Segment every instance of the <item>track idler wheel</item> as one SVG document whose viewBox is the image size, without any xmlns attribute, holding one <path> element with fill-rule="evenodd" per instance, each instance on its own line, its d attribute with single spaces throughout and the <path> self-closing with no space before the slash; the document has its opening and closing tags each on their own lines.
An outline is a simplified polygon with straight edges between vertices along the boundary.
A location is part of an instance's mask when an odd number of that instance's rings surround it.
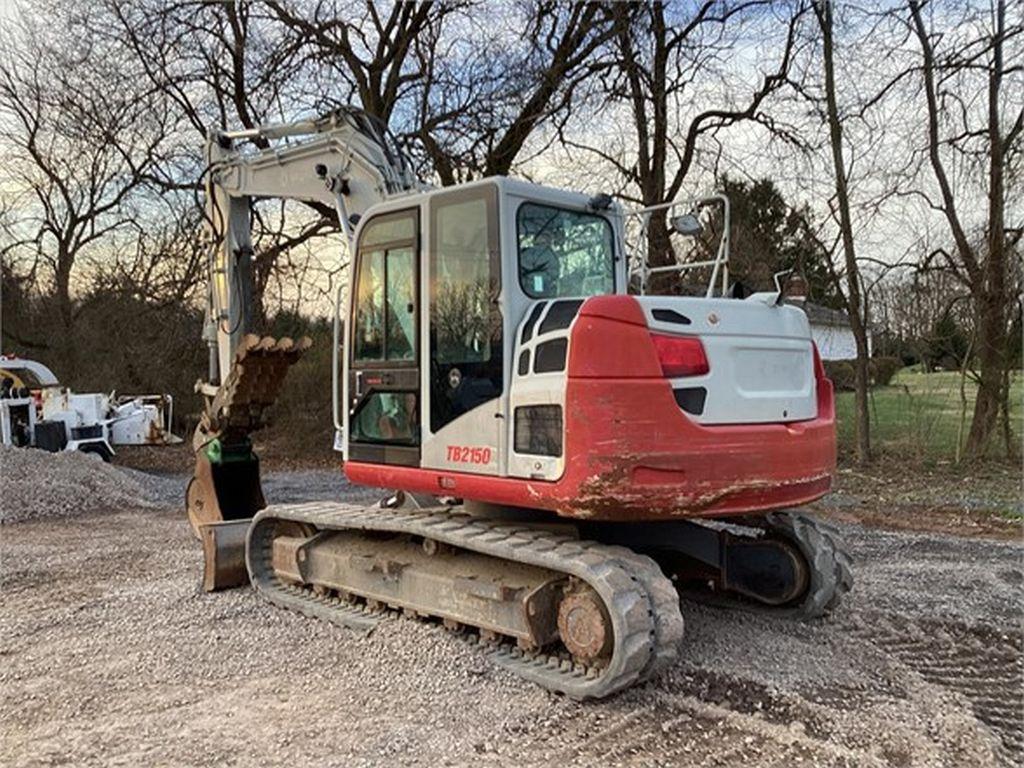
<svg viewBox="0 0 1024 768">
<path fill-rule="evenodd" d="M 804 595 L 809 583 L 808 569 L 802 552 L 785 539 L 768 535 L 757 538 L 726 536 L 723 557 L 723 579 L 726 590 L 754 599 L 766 605 L 777 606 L 793 602 Z"/>
<path fill-rule="evenodd" d="M 605 661 L 610 657 L 613 645 L 613 633 L 610 619 L 603 603 L 594 589 L 572 578 L 558 609 L 557 624 L 561 641 L 574 659 L 587 666 Z"/>
</svg>

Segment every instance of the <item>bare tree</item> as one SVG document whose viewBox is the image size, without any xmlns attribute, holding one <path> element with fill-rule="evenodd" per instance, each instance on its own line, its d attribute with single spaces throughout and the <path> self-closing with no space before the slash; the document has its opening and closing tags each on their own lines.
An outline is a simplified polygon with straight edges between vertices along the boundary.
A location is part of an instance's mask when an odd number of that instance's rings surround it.
<svg viewBox="0 0 1024 768">
<path fill-rule="evenodd" d="M 334 77 L 338 84 L 351 83 L 354 93 L 338 101 L 327 89 L 319 96 L 328 106 L 351 105 L 353 94 L 365 110 L 388 125 L 401 98 L 423 76 L 418 62 L 412 54 L 415 42 L 431 32 L 435 34 L 446 18 L 459 7 L 454 3 L 393 3 L 388 7 L 370 0 L 333 0 L 313 4 L 284 0 L 267 0 L 266 5 L 283 26 L 291 32 L 289 44 L 294 51 L 318 63 L 327 77 Z"/>
<path fill-rule="evenodd" d="M 730 79 L 721 66 L 721 59 L 735 41 L 733 28 L 748 16 L 763 15 L 771 11 L 763 0 L 733 3 L 708 0 L 693 7 L 682 8 L 661 2 L 615 4 L 612 8 L 614 31 L 611 58 L 598 68 L 603 106 L 596 109 L 597 118 L 617 122 L 616 108 L 624 107 L 630 117 L 629 131 L 636 135 L 626 140 L 627 151 L 614 151 L 607 143 L 561 131 L 563 145 L 593 154 L 615 170 L 627 183 L 627 196 L 646 207 L 675 199 L 685 185 L 702 150 L 714 147 L 718 133 L 745 120 L 773 124 L 763 107 L 767 98 L 785 84 L 796 41 L 797 24 L 805 9 L 797 5 L 784 22 L 785 36 L 773 68 L 761 75 L 753 93 Z M 670 265 L 675 259 L 663 210 L 651 219 L 647 259 L 651 267 Z M 714 92 L 717 104 L 697 104 L 696 92 Z"/>
<path fill-rule="evenodd" d="M 272 8 L 242 0 L 197 4 L 183 0 L 144 0 L 131 4 L 105 0 L 104 12 L 91 27 L 93 36 L 120 44 L 143 73 L 151 89 L 165 98 L 182 128 L 174 134 L 175 150 L 150 172 L 150 182 L 166 192 L 184 189 L 195 195 L 202 186 L 201 147 L 211 129 L 250 127 L 291 118 L 330 104 L 302 49 L 304 37 L 281 22 Z M 264 297 L 267 286 L 285 271 L 295 277 L 304 270 L 285 257 L 339 230 L 335 209 L 315 201 L 286 209 L 279 204 L 260 203 L 253 205 L 252 220 L 254 243 L 254 312 L 264 322 L 269 311 Z M 268 143 L 258 136 L 253 143 L 262 150 Z"/>
<path fill-rule="evenodd" d="M 586 77 L 595 53 L 611 34 L 608 11 L 602 4 L 586 2 L 564 4 L 541 0 L 498 8 L 475 3 L 394 3 L 387 7 L 370 0 L 308 4 L 271 0 L 267 5 L 295 35 L 293 48 L 334 75 L 340 83 L 352 83 L 351 93 L 367 111 L 383 120 L 421 160 L 420 167 L 447 186 L 474 177 L 507 174 L 539 127 L 553 115 L 569 108 L 574 90 Z"/>
<path fill-rule="evenodd" d="M 980 458 L 987 454 L 1001 412 L 1009 411 L 1007 360 L 1010 345 L 1020 341 L 1009 338 L 1009 326 L 1015 316 L 1016 297 L 1011 293 L 1009 250 L 1005 216 L 1006 196 L 1005 181 L 1007 158 L 1020 154 L 1019 144 L 1024 126 L 1024 108 L 1017 93 L 1015 113 L 1005 114 L 1002 103 L 1006 77 L 1014 75 L 1019 89 L 1022 58 L 1018 46 L 1010 64 L 1003 59 L 1007 43 L 1021 38 L 1024 28 L 1019 7 L 1012 25 L 1008 27 L 1005 0 L 996 1 L 987 20 L 975 13 L 963 21 L 968 28 L 988 27 L 981 34 L 962 36 L 936 31 L 925 17 L 925 2 L 908 0 L 910 27 L 920 50 L 919 68 L 927 118 L 927 157 L 940 198 L 930 204 L 945 217 L 956 248 L 945 256 L 949 267 L 971 292 L 976 319 L 976 353 L 979 367 L 978 390 L 964 453 L 970 458 Z M 973 244 L 963 213 L 968 204 L 958 195 L 948 166 L 969 167 L 980 162 L 986 166 L 986 218 L 983 244 Z M 985 97 L 981 106 L 969 99 L 974 74 L 981 73 Z M 1006 429 L 1008 453 L 1015 449 Z"/>
<path fill-rule="evenodd" d="M 816 0 L 814 10 L 822 36 L 822 62 L 829 138 L 834 174 L 836 203 L 845 269 L 845 301 L 857 352 L 855 363 L 855 404 L 856 454 L 858 463 L 867 463 L 871 457 L 870 430 L 870 415 L 868 398 L 869 376 L 869 353 L 862 284 L 856 252 L 850 203 L 847 169 L 845 164 L 842 125 L 836 94 L 836 81 L 834 61 L 834 29 L 831 0 Z"/>
<path fill-rule="evenodd" d="M 19 217 L 8 221 L 6 258 L 22 262 L 43 287 L 51 289 L 63 332 L 59 340 L 71 365 L 74 359 L 71 331 L 75 313 L 72 275 L 85 257 L 97 256 L 133 224 L 139 203 L 138 195 L 158 155 L 166 132 L 165 113 L 154 94 L 140 93 L 132 74 L 101 45 L 69 45 L 69 39 L 27 19 L 16 29 L 9 29 L 2 44 L 8 56 L 0 64 L 0 142 L 8 153 L 3 182 L 12 191 Z M 89 61 L 89 72 L 82 64 Z"/>
<path fill-rule="evenodd" d="M 512 62 L 506 92 L 518 94 L 521 100 L 519 108 L 497 133 L 497 140 L 488 142 L 482 170 L 483 176 L 507 174 L 530 136 L 542 121 L 556 113 L 570 108 L 574 91 L 593 69 L 593 56 L 614 32 L 604 6 L 590 2 L 576 2 L 565 8 L 554 2 L 534 2 L 523 38 L 530 43 L 521 62 Z"/>
</svg>

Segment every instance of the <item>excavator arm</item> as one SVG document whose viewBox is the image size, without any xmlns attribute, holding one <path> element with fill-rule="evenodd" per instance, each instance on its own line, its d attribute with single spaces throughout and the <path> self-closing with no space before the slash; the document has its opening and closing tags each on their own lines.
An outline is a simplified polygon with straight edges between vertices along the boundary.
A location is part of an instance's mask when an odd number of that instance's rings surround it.
<svg viewBox="0 0 1024 768">
<path fill-rule="evenodd" d="M 205 232 L 208 274 L 206 316 L 203 337 L 209 349 L 208 375 L 196 385 L 204 400 L 204 411 L 193 437 L 196 466 L 186 497 L 189 520 L 207 551 L 207 583 L 244 576 L 239 546 L 241 525 L 232 526 L 230 521 L 246 521 L 266 505 L 261 488 L 258 462 L 249 436 L 265 424 L 265 412 L 277 398 L 288 369 L 311 344 L 311 340 L 261 336 L 255 326 L 252 269 L 254 251 L 251 227 L 253 202 L 267 198 L 316 202 L 335 208 L 345 241 L 350 245 L 354 226 L 368 208 L 388 198 L 414 191 L 421 187 L 408 162 L 380 122 L 360 110 L 342 109 L 320 119 L 234 131 L 213 131 L 208 137 L 205 150 Z M 223 552 L 226 541 L 233 541 L 234 564 Z M 218 546 L 222 551 L 213 563 Z"/>
<path fill-rule="evenodd" d="M 220 383 L 245 335 L 252 332 L 252 259 L 254 252 L 251 233 L 252 204 L 255 199 L 274 198 L 323 203 L 335 208 L 345 240 L 350 239 L 355 221 L 371 206 L 390 197 L 417 189 L 420 185 L 409 164 L 379 122 L 359 110 L 344 109 L 317 120 L 228 132 L 212 132 L 206 143 L 206 235 L 209 246 L 209 280 L 206 339 L 211 351 L 209 381 L 204 394 Z M 248 141 L 260 148 L 248 151 L 239 143 Z"/>
</svg>

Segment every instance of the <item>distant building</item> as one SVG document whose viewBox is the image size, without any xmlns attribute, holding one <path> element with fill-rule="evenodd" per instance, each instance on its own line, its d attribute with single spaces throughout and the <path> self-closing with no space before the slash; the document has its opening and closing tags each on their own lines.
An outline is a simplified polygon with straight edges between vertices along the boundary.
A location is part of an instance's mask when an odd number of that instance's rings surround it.
<svg viewBox="0 0 1024 768">
<path fill-rule="evenodd" d="M 813 339 L 823 360 L 848 360 L 856 358 L 856 343 L 846 312 L 808 302 L 794 304 L 801 307 L 807 315 L 809 320 Z M 872 349 L 872 336 L 869 328 L 867 337 L 869 357 Z"/>
</svg>

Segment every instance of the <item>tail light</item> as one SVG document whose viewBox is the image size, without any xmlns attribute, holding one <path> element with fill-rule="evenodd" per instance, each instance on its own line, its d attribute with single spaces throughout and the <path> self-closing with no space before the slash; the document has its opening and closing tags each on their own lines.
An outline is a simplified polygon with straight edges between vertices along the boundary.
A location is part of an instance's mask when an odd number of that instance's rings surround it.
<svg viewBox="0 0 1024 768">
<path fill-rule="evenodd" d="M 688 376 L 697 376 L 707 374 L 710 370 L 703 346 L 699 338 L 694 337 L 670 336 L 655 334 L 651 335 L 662 369 L 663 375 L 667 378 L 676 378 Z"/>
<path fill-rule="evenodd" d="M 825 380 L 827 377 L 820 354 L 816 344 L 812 341 L 814 371 L 816 380 L 821 381 Z"/>
</svg>

